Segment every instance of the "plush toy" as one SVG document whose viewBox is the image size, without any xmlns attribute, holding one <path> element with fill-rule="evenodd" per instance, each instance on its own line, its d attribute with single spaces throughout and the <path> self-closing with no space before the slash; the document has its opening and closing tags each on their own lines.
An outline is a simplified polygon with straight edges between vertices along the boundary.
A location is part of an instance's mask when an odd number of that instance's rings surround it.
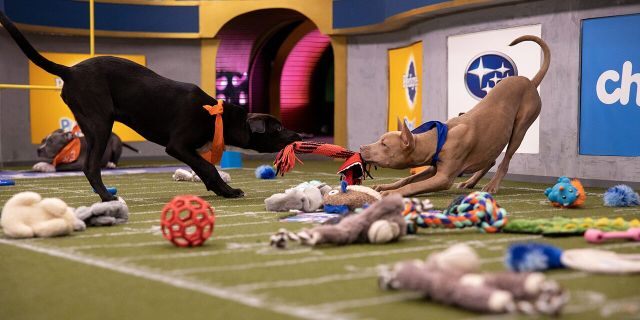
<svg viewBox="0 0 640 320">
<path fill-rule="evenodd" d="M 634 191 L 631 187 L 622 184 L 610 188 L 606 191 L 603 197 L 605 207 L 606 206 L 617 207 L 621 207 L 636 206 L 640 205 L 640 195 Z"/>
<path fill-rule="evenodd" d="M 6 236 L 14 238 L 49 237 L 67 235 L 74 231 L 84 230 L 86 227 L 84 222 L 76 218 L 72 208 L 68 207 L 64 201 L 56 198 L 42 198 L 38 193 L 32 192 L 21 192 L 10 198 L 4 205 L 0 219 L 0 223 Z"/>
<path fill-rule="evenodd" d="M 558 177 L 558 179 L 556 184 L 552 187 L 546 189 L 544 193 L 548 198 L 552 205 L 556 207 L 567 208 L 575 208 L 581 206 L 586 199 L 586 194 L 582 185 L 578 179 L 572 179 L 572 180 L 565 176 Z"/>
<path fill-rule="evenodd" d="M 119 197 L 117 201 L 101 202 L 95 203 L 89 207 L 81 206 L 74 211 L 77 218 L 84 221 L 87 226 L 110 226 L 124 223 L 128 221 L 129 214 L 129 210 L 124 200 Z"/>
<path fill-rule="evenodd" d="M 604 231 L 624 231 L 630 228 L 636 228 L 640 227 L 640 220 L 638 219 L 627 221 L 619 217 L 614 219 L 604 218 L 576 218 L 554 217 L 553 218 L 535 219 L 518 219 L 510 220 L 508 224 L 502 229 L 503 232 L 514 233 L 541 234 L 545 236 L 554 236 L 581 235 L 588 229 L 592 228 Z"/>
<path fill-rule="evenodd" d="M 362 208 L 366 205 L 371 204 L 381 199 L 382 197 L 378 192 L 366 186 L 352 185 L 347 185 L 347 182 L 343 180 L 339 189 L 334 189 L 324 195 L 323 199 L 324 207 L 324 211 L 330 213 L 337 213 L 342 214 L 355 211 L 357 208 Z"/>
<path fill-rule="evenodd" d="M 476 191 L 466 196 L 457 197 L 444 212 L 432 212 L 426 211 L 424 206 L 414 202 L 406 202 L 403 214 L 407 222 L 409 233 L 416 233 L 418 228 L 436 228 L 440 227 L 449 228 L 463 228 L 475 226 L 481 231 L 489 233 L 494 233 L 500 231 L 507 223 L 507 218 L 508 214 L 505 209 L 501 208 L 489 193 Z"/>
<path fill-rule="evenodd" d="M 314 181 L 302 183 L 295 187 L 288 189 L 283 193 L 275 194 L 264 200 L 267 211 L 280 211 L 299 210 L 305 212 L 313 212 L 319 209 L 323 206 L 323 194 L 328 192 L 331 188 L 322 182 L 313 180 Z"/>
<path fill-rule="evenodd" d="M 406 234 L 406 227 L 405 222 L 401 214 L 403 207 L 402 197 L 399 195 L 391 195 L 380 200 L 374 203 L 361 212 L 357 214 L 350 215 L 341 220 L 338 224 L 332 225 L 323 225 L 315 227 L 309 230 L 304 229 L 296 234 L 283 229 L 271 236 L 271 245 L 278 248 L 285 248 L 288 241 L 294 241 L 299 242 L 304 245 L 313 246 L 324 244 L 328 244 L 343 245 L 355 243 L 386 243 L 398 240 Z"/>
<path fill-rule="evenodd" d="M 194 171 L 190 171 L 183 169 L 178 168 L 175 172 L 172 177 L 174 181 L 184 181 L 201 182 L 201 180 L 198 175 L 196 175 Z M 218 171 L 218 172 L 225 183 L 230 183 L 231 179 L 230 175 L 226 172 L 219 170 Z"/>
<path fill-rule="evenodd" d="M 458 244 L 442 252 L 429 256 L 426 262 L 418 260 L 397 263 L 391 268 L 381 266 L 378 281 L 381 290 L 403 290 L 419 292 L 434 301 L 472 311 L 491 313 L 508 313 L 520 312 L 530 314 L 540 314 L 557 315 L 568 300 L 568 296 L 555 281 L 547 279 L 540 273 L 516 273 L 512 272 L 478 273 L 480 264 L 478 256 L 472 248 L 465 244 Z"/>
<path fill-rule="evenodd" d="M 596 273 L 617 274 L 640 273 L 640 260 L 638 260 L 637 254 L 621 254 L 610 251 L 590 249 L 576 249 L 564 250 L 547 244 L 531 243 L 526 244 L 516 244 L 511 246 L 508 250 L 505 263 L 509 269 L 520 271 L 542 271 L 555 268 L 568 268 L 576 270 Z"/>
<path fill-rule="evenodd" d="M 276 169 L 276 173 L 283 175 L 294 168 L 296 161 L 303 163 L 296 157 L 296 153 L 301 154 L 306 153 L 319 154 L 335 158 L 339 158 L 346 159 L 342 166 L 337 170 L 341 180 L 345 180 L 349 185 L 360 184 L 367 176 L 371 177 L 367 166 L 364 162 L 359 153 L 348 150 L 340 146 L 330 144 L 308 141 L 303 142 L 299 141 L 288 145 L 278 153 L 274 162 Z"/>
<path fill-rule="evenodd" d="M 263 179 L 273 179 L 276 177 L 276 173 L 273 167 L 272 166 L 264 165 L 260 165 L 262 166 L 258 166 L 255 170 L 255 174 L 256 178 Z"/>
</svg>

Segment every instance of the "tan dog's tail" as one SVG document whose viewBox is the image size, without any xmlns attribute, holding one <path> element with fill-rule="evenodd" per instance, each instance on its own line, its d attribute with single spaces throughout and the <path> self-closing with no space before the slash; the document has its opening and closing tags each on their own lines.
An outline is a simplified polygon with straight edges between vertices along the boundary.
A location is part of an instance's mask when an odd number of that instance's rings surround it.
<svg viewBox="0 0 640 320">
<path fill-rule="evenodd" d="M 550 63 L 550 52 L 549 48 L 545 42 L 540 38 L 536 36 L 530 35 L 526 35 L 518 38 L 513 41 L 509 46 L 513 46 L 521 42 L 526 41 L 531 41 L 535 42 L 542 48 L 543 52 L 544 59 L 541 67 L 537 74 L 530 80 L 534 85 L 537 88 L 545 75 L 549 67 Z"/>
</svg>

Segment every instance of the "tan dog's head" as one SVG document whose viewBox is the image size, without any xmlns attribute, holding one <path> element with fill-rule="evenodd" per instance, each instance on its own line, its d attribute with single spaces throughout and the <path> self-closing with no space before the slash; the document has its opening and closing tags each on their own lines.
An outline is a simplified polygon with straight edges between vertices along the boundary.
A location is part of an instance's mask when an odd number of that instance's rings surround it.
<svg viewBox="0 0 640 320">
<path fill-rule="evenodd" d="M 410 155 L 415 150 L 415 138 L 405 123 L 399 123 L 400 131 L 393 131 L 386 133 L 376 142 L 368 145 L 361 146 L 360 151 L 362 157 L 365 162 L 385 168 L 402 169 L 409 168 L 412 164 Z"/>
</svg>

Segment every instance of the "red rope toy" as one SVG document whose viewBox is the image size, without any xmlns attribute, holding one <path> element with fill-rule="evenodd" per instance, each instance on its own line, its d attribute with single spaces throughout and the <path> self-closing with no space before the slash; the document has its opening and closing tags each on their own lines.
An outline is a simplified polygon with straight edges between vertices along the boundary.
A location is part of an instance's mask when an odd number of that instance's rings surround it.
<svg viewBox="0 0 640 320">
<path fill-rule="evenodd" d="M 344 180 L 350 185 L 359 184 L 367 177 L 374 178 L 370 175 L 367 164 L 363 160 L 360 153 L 354 152 L 337 145 L 308 141 L 298 141 L 288 145 L 278 153 L 274 162 L 276 169 L 276 173 L 282 176 L 294 168 L 296 161 L 303 163 L 300 159 L 296 157 L 296 154 L 319 154 L 334 158 L 341 158 L 346 160 L 337 172 L 341 176 L 339 180 Z"/>
</svg>

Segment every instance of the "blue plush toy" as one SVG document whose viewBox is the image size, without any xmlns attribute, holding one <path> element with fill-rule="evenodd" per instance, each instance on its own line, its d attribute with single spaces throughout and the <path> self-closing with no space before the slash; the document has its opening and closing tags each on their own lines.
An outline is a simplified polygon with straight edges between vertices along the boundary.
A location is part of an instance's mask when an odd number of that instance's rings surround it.
<svg viewBox="0 0 640 320">
<path fill-rule="evenodd" d="M 273 179 L 276 177 L 276 173 L 273 167 L 268 165 L 262 165 L 258 167 L 257 167 L 255 171 L 255 174 L 256 178 L 263 179 Z"/>
<path fill-rule="evenodd" d="M 557 184 L 550 188 L 547 188 L 544 193 L 548 198 L 553 206 L 565 208 L 572 208 L 577 207 L 583 204 L 586 198 L 586 195 L 582 186 L 578 179 L 574 179 L 572 180 L 565 176 L 558 177 Z"/>
<path fill-rule="evenodd" d="M 561 261 L 562 249 L 549 245 L 541 243 L 523 243 L 521 244 L 514 244 L 509 247 L 505 259 L 505 265 L 509 270 L 519 272 L 526 272 L 541 271 L 558 268 L 565 268 Z"/>
<path fill-rule="evenodd" d="M 605 206 L 619 207 L 623 207 L 634 206 L 640 205 L 640 198 L 639 194 L 635 192 L 632 188 L 626 185 L 618 185 L 608 189 L 605 193 L 603 198 Z"/>
</svg>

